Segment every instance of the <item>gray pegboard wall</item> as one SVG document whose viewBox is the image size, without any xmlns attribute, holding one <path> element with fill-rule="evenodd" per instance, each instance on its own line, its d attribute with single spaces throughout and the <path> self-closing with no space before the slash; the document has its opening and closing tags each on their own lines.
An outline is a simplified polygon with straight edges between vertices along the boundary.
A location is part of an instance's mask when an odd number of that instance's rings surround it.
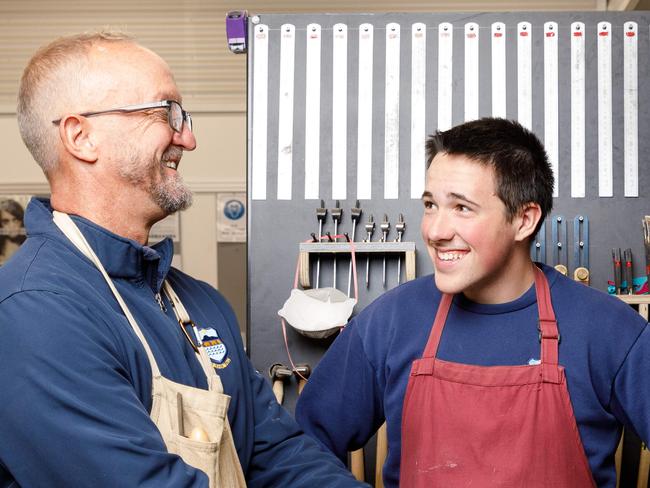
<svg viewBox="0 0 650 488">
<path fill-rule="evenodd" d="M 355 240 L 363 239 L 366 219 L 371 213 L 377 223 L 373 241 L 381 235 L 378 224 L 386 213 L 392 225 L 388 240 L 396 238 L 394 227 L 398 214 L 403 213 L 407 227 L 402 240 L 416 242 L 418 277 L 433 270 L 420 237 L 421 201 L 412 195 L 411 173 L 424 179 L 424 161 L 411 155 L 411 128 L 417 113 L 411 106 L 412 84 L 424 83 L 424 135 L 434 132 L 445 115 L 454 126 L 465 121 L 466 103 L 477 103 L 478 116 L 491 116 L 504 101 L 506 118 L 518 119 L 521 103 L 517 80 L 529 61 L 531 128 L 544 142 L 548 102 L 545 98 L 545 71 L 550 70 L 545 55 L 545 22 L 557 22 L 557 130 L 558 194 L 551 217 L 561 214 L 567 220 L 568 268 L 573 273 L 573 218 L 578 215 L 588 216 L 591 286 L 604 290 L 612 276 L 611 247 L 633 248 L 636 277 L 645 273 L 641 218 L 650 211 L 648 187 L 650 179 L 646 157 L 650 149 L 648 104 L 650 93 L 648 74 L 650 13 L 642 12 L 608 13 L 533 13 L 321 14 L 259 16 L 257 23 L 249 22 L 248 86 L 249 298 L 249 350 L 254 365 L 266 374 L 271 363 L 289 363 L 277 312 L 290 294 L 300 243 L 319 230 L 315 211 L 322 199 L 330 210 L 338 197 L 344 212 L 340 232 L 351 232 L 350 210 L 358 197 L 358 184 L 361 177 L 372 190 L 371 198 L 361 198 L 362 215 Z M 359 310 L 397 283 L 396 258 L 387 259 L 387 287 L 382 286 L 382 258 L 377 256 L 371 262 L 369 289 L 365 287 L 365 256 L 359 256 Z M 289 328 L 286 335 L 294 361 L 315 366 L 331 342 L 304 338 Z M 478 94 L 465 95 L 466 24 L 478 23 L 477 70 Z M 584 197 L 572 197 L 572 158 L 572 127 L 584 126 Z M 638 197 L 625 197 L 624 174 L 634 132 L 623 120 L 633 115 L 637 117 Z M 610 22 L 611 84 L 599 92 L 598 68 L 604 57 L 598 55 L 599 22 Z M 440 86 L 440 26 L 444 22 L 452 25 L 451 82 L 446 88 Z M 607 177 L 599 168 L 599 138 L 611 138 L 613 197 L 599 197 L 599 181 Z M 373 25 L 371 85 L 359 88 L 360 64 L 367 67 L 368 57 L 360 58 L 360 30 L 361 24 Z M 412 74 L 412 24 L 425 24 L 424 78 L 414 81 Z M 572 77 L 572 23 L 583 22 L 584 51 L 580 62 L 584 68 L 584 83 Z M 633 37 L 624 34 L 625 22 L 636 22 L 637 92 L 628 86 L 631 65 L 623 44 Z M 363 150 L 372 162 L 371 174 L 358 172 L 360 118 L 370 120 L 372 143 Z M 320 77 L 307 72 L 307 63 L 314 70 L 314 51 L 308 47 L 312 23 L 320 26 Z M 519 22 L 529 22 L 530 54 L 518 55 Z M 321 286 L 332 285 L 333 258 L 321 257 Z M 505 46 L 501 55 L 493 47 L 492 24 L 501 22 L 506 25 L 501 37 Z M 387 66 L 388 39 L 386 25 L 398 24 L 399 47 L 395 54 L 392 43 Z M 339 257 L 337 288 L 347 291 L 348 261 Z M 396 178 L 385 181 L 385 160 L 397 157 Z M 494 95 L 492 89 L 493 69 L 504 74 L 505 86 Z M 611 114 L 598 112 L 598 100 L 611 92 Z M 583 86 L 584 111 L 576 114 L 571 92 L 578 94 Z M 295 381 L 286 392 L 285 406 L 293 410 L 296 397 Z M 347 35 L 342 51 L 334 30 L 336 24 L 344 24 Z M 551 224 L 546 222 L 547 263 L 552 264 Z M 451 98 L 451 112 L 445 114 L 440 90 L 448 88 Z M 372 90 L 371 117 L 358 106 L 366 107 L 368 90 Z M 386 198 L 385 189 L 396 184 L 397 198 Z M 390 95 L 398 84 L 398 109 Z M 305 98 L 314 93 L 314 83 L 319 87 L 317 101 Z M 334 232 L 330 214 L 323 230 Z M 398 72 L 398 78 L 387 81 L 386 72 Z M 600 133 L 610 116 L 612 130 Z M 638 97 L 636 107 L 623 92 Z M 348 79 L 341 93 L 341 74 Z M 320 158 L 314 167 L 313 147 Z M 341 140 L 346 148 L 341 161 Z"/>
</svg>

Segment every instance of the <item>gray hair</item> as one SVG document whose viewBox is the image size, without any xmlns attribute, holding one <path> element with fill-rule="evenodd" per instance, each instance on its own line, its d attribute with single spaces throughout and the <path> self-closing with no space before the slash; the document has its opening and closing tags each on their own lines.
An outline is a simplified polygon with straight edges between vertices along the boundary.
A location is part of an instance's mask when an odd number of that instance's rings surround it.
<svg viewBox="0 0 650 488">
<path fill-rule="evenodd" d="M 17 119 L 21 136 L 28 150 L 47 176 L 58 165 L 58 144 L 57 127 L 51 122 L 72 110 L 82 93 L 82 84 L 88 69 L 89 54 L 92 47 L 97 44 L 114 43 L 137 43 L 129 36 L 120 32 L 103 31 L 94 33 L 86 33 L 59 38 L 38 50 L 30 60 L 23 73 L 18 91 Z"/>
</svg>

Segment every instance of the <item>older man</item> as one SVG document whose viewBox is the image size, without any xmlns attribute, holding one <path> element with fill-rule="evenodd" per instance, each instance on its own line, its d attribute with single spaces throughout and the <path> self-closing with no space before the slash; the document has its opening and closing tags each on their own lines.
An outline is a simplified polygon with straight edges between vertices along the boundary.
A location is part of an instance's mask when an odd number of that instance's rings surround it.
<svg viewBox="0 0 650 488">
<path fill-rule="evenodd" d="M 0 486 L 156 486 L 359 486 L 340 462 L 303 434 L 275 399 L 269 386 L 246 358 L 233 312 L 219 292 L 171 267 L 172 245 L 168 240 L 150 247 L 146 244 L 152 224 L 191 204 L 191 193 L 177 172 L 184 151 L 196 148 L 190 115 L 181 107 L 181 96 L 167 64 L 160 57 L 121 34 L 102 33 L 58 39 L 35 54 L 25 70 L 19 92 L 18 119 L 23 139 L 51 186 L 51 200 L 32 200 L 26 212 L 27 241 L 0 272 L 0 386 L 4 399 L 0 407 Z"/>
</svg>

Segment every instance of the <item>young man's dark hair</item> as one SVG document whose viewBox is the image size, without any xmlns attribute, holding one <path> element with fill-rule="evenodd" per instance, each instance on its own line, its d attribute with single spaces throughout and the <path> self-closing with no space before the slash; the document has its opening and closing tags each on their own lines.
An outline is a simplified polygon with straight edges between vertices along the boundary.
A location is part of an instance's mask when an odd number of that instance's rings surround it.
<svg viewBox="0 0 650 488">
<path fill-rule="evenodd" d="M 438 131 L 426 140 L 427 168 L 438 153 L 445 153 L 451 155 L 463 155 L 481 164 L 490 165 L 494 168 L 495 182 L 498 197 L 504 202 L 507 210 L 507 218 L 509 222 L 525 204 L 533 202 L 539 204 L 542 214 L 534 233 L 539 230 L 547 214 L 551 211 L 554 177 L 543 145 L 535 135 L 515 121 L 497 118 L 483 118 L 462 124 L 445 131 Z"/>
</svg>

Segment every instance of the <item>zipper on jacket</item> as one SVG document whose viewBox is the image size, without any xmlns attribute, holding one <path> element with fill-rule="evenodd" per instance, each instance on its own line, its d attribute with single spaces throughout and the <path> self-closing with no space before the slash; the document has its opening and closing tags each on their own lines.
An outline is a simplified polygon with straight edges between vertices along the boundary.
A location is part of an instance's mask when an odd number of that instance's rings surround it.
<svg viewBox="0 0 650 488">
<path fill-rule="evenodd" d="M 159 306 L 162 312 L 166 313 L 167 311 L 166 307 L 160 294 L 161 293 L 155 293 L 154 295 L 155 299 Z"/>
</svg>

